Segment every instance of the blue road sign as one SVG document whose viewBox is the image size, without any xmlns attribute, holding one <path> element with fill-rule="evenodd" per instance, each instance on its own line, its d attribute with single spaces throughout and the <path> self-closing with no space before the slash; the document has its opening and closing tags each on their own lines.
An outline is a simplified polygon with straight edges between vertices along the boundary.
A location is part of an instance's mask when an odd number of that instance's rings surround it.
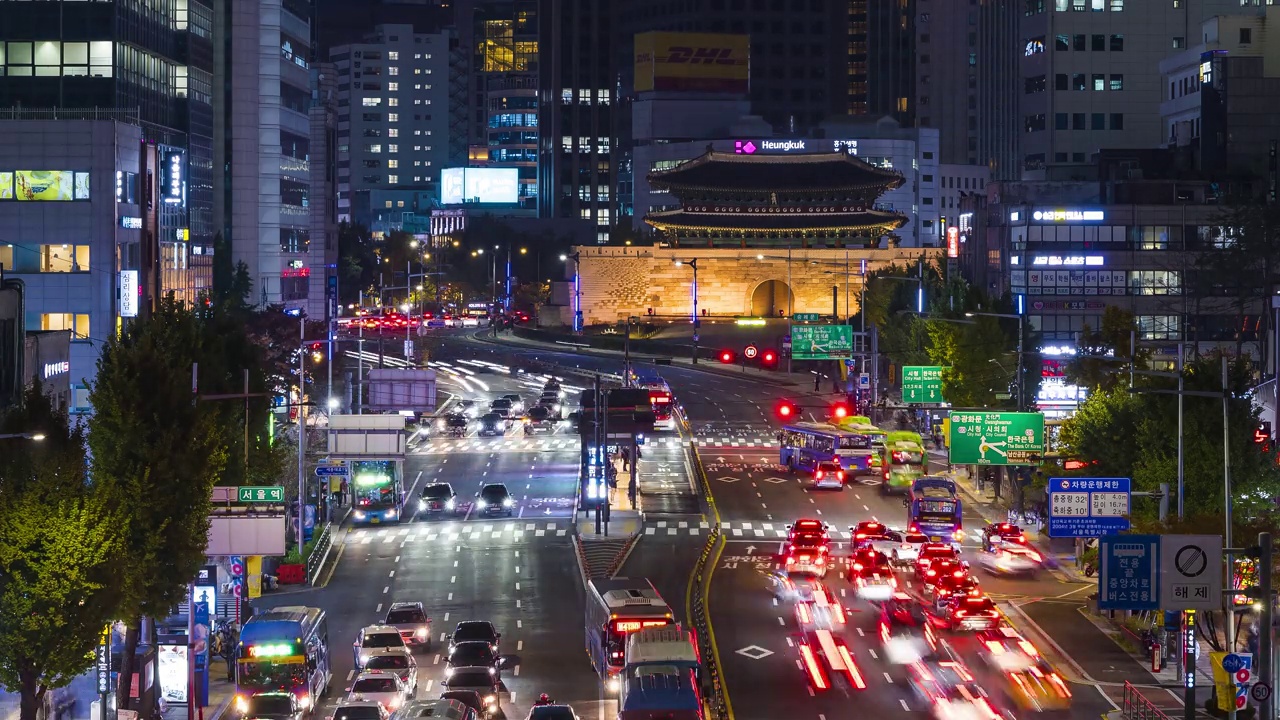
<svg viewBox="0 0 1280 720">
<path fill-rule="evenodd" d="M 1098 537 L 1130 530 L 1131 483 L 1129 478 L 1076 478 L 1049 478 L 1047 485 L 1049 516 L 1048 533 L 1050 537 Z"/>
<path fill-rule="evenodd" d="M 1239 655 L 1233 653 L 1225 656 L 1222 661 L 1223 670 L 1230 674 L 1234 674 L 1244 667 L 1244 659 Z"/>
<path fill-rule="evenodd" d="M 316 476 L 322 477 L 333 476 L 346 476 L 349 474 L 346 465 L 333 466 L 329 465 L 316 466 L 315 472 Z"/>
<path fill-rule="evenodd" d="M 1108 535 L 1099 538 L 1099 585 L 1098 608 L 1116 610 L 1155 610 L 1159 608 L 1159 557 L 1160 535 Z"/>
</svg>

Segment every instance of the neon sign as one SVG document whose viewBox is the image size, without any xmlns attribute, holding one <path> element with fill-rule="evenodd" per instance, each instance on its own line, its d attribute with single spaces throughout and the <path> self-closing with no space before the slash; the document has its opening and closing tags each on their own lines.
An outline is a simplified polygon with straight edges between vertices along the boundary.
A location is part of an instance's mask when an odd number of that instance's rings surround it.
<svg viewBox="0 0 1280 720">
<path fill-rule="evenodd" d="M 1060 266 L 1067 267 L 1104 266 L 1104 257 L 1095 255 L 1085 256 L 1066 256 L 1050 255 L 1048 256 L 1037 256 L 1033 257 L 1031 265 L 1036 266 Z"/>
<path fill-rule="evenodd" d="M 959 239 L 960 229 L 956 226 L 950 226 L 946 228 L 947 258 L 959 258 Z"/>
<path fill-rule="evenodd" d="M 671 623 L 669 620 L 613 620 L 614 633 L 629 633 L 652 627 L 663 627 Z"/>
<path fill-rule="evenodd" d="M 286 657 L 294 654 L 294 647 L 290 644 L 267 644 L 265 645 L 257 645 L 249 647 L 249 653 L 250 657 L 258 658 L 277 657 Z"/>
<path fill-rule="evenodd" d="M 1056 210 L 1036 210 L 1032 213 L 1032 217 L 1035 221 L 1046 222 L 1067 222 L 1100 221 L 1104 220 L 1104 211 L 1098 210 L 1054 209 Z"/>
</svg>

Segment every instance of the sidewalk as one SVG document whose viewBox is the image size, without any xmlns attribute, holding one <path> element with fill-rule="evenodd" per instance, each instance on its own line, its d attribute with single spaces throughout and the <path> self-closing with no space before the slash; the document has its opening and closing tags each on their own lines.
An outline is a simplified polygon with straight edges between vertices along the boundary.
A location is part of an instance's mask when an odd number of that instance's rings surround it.
<svg viewBox="0 0 1280 720">
<path fill-rule="evenodd" d="M 627 537 L 639 532 L 643 525 L 641 515 L 637 508 L 630 502 L 628 493 L 631 483 L 629 471 L 622 470 L 622 461 L 615 458 L 612 462 L 617 473 L 617 488 L 611 489 L 609 495 L 609 510 L 608 537 Z M 595 512 L 591 511 L 584 514 L 579 513 L 576 521 L 578 532 L 584 539 L 592 539 L 604 537 L 595 533 Z"/>
<path fill-rule="evenodd" d="M 219 720 L 229 709 L 235 693 L 235 683 L 227 680 L 226 662 L 220 658 L 210 658 L 209 675 L 208 706 L 197 709 L 196 720 Z M 164 720 L 186 720 L 188 715 L 187 704 L 169 704 L 163 715 Z"/>
</svg>

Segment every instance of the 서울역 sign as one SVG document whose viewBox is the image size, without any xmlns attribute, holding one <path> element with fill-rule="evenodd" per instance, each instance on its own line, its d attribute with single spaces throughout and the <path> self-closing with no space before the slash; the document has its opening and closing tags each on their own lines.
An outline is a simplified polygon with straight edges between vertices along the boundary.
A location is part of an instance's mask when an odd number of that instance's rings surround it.
<svg viewBox="0 0 1280 720">
<path fill-rule="evenodd" d="M 955 464 L 994 465 L 1037 465 L 1044 453 L 1044 417 L 1042 413 L 992 412 L 954 412 L 950 414 L 949 431 L 950 463 Z"/>
<path fill-rule="evenodd" d="M 902 371 L 902 400 L 908 404 L 918 403 L 929 404 L 935 404 L 944 402 L 942 394 L 942 381 L 941 374 L 944 368 L 940 366 L 903 366 Z"/>
<path fill-rule="evenodd" d="M 847 325 L 804 325 L 792 327 L 792 357 L 797 360 L 824 360 L 848 358 L 852 356 L 852 327 Z"/>
<path fill-rule="evenodd" d="M 284 499 L 284 488 L 281 486 L 244 486 L 237 488 L 237 501 L 243 503 L 258 502 L 283 503 Z"/>
</svg>

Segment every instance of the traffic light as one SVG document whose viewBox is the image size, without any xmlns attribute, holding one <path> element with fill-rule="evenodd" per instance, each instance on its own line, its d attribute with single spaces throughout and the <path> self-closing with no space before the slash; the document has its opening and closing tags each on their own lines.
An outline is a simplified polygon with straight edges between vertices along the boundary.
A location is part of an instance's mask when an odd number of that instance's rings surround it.
<svg viewBox="0 0 1280 720">
<path fill-rule="evenodd" d="M 788 400 L 782 400 L 775 406 L 775 412 L 778 418 L 785 422 L 790 422 L 800 416 L 800 408 L 792 402 Z"/>
<path fill-rule="evenodd" d="M 732 364 L 736 358 L 735 352 L 731 350 L 726 349 L 719 352 L 719 361 L 723 364 Z"/>
<path fill-rule="evenodd" d="M 830 408 L 830 419 L 838 421 L 851 416 L 852 411 L 849 405 L 846 401 L 839 401 L 832 404 Z"/>
<path fill-rule="evenodd" d="M 766 349 L 761 352 L 760 358 L 761 366 L 764 368 L 769 369 L 776 368 L 778 360 L 777 353 L 771 349 Z"/>
</svg>

